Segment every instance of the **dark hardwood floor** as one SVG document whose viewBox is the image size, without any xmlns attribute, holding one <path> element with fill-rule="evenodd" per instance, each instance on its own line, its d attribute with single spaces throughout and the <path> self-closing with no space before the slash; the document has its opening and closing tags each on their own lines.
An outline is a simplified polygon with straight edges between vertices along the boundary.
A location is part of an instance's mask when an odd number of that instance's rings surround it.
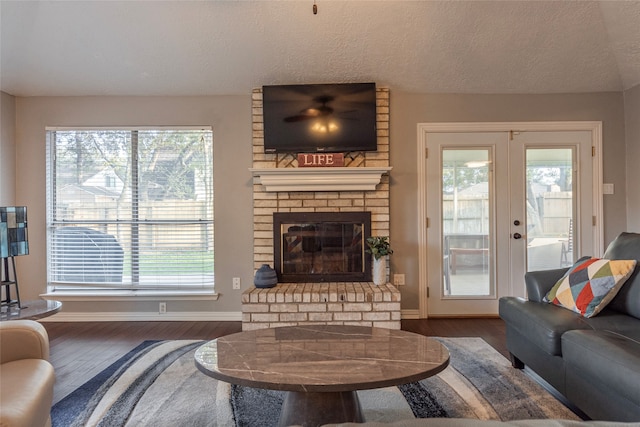
<svg viewBox="0 0 640 427">
<path fill-rule="evenodd" d="M 68 322 L 43 322 L 50 338 L 50 359 L 55 368 L 57 381 L 54 390 L 54 403 L 58 401 L 145 340 L 184 339 L 195 339 L 210 340 L 222 336 L 241 331 L 241 322 Z M 402 320 L 402 329 L 428 336 L 455 337 L 481 337 L 506 357 L 508 357 L 505 341 L 505 327 L 502 319 L 466 319 L 444 319 Z"/>
</svg>

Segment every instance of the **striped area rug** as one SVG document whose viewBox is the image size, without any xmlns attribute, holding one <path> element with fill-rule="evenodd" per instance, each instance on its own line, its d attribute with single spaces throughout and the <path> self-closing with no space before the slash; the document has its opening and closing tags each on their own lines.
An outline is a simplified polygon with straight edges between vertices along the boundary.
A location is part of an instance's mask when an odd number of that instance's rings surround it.
<svg viewBox="0 0 640 427">
<path fill-rule="evenodd" d="M 211 378 L 198 371 L 194 363 L 194 352 L 204 341 L 179 340 L 175 341 L 146 341 L 52 407 L 52 422 L 54 427 L 81 426 L 244 426 L 275 426 L 277 422 L 283 398 L 281 392 L 234 386 Z M 418 382 L 395 387 L 358 391 L 366 421 L 393 422 L 415 418 L 438 417 L 505 420 L 551 418 L 576 420 L 580 419 L 522 371 L 513 369 L 507 359 L 480 338 L 438 338 L 451 352 L 451 365 L 437 376 Z"/>
</svg>

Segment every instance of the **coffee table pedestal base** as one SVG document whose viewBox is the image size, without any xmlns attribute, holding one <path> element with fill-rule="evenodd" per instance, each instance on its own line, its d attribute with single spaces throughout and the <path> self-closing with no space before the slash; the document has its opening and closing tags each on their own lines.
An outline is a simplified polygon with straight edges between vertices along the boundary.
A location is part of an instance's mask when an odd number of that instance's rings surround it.
<svg viewBox="0 0 640 427">
<path fill-rule="evenodd" d="M 356 391 L 340 392 L 295 392 L 289 391 L 286 396 L 282 408 L 279 423 L 281 427 L 293 425 L 300 425 L 306 427 L 313 427 L 331 423 L 360 422 L 365 422 L 358 397 Z"/>
</svg>

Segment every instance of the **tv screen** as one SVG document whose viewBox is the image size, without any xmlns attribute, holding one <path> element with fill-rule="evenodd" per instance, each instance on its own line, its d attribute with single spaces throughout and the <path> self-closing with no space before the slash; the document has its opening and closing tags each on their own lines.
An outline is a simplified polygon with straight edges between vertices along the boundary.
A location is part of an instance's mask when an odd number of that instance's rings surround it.
<svg viewBox="0 0 640 427">
<path fill-rule="evenodd" d="M 324 84 L 263 86 L 264 149 L 266 153 L 330 152 L 377 151 L 376 116 L 376 94 L 375 83 L 349 83 L 347 84 Z"/>
</svg>

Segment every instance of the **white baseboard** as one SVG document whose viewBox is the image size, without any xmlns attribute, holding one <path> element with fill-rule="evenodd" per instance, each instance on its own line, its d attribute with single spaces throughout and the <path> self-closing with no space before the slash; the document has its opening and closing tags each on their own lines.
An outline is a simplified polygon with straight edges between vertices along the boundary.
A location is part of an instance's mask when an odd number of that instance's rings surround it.
<svg viewBox="0 0 640 427">
<path fill-rule="evenodd" d="M 242 321 L 242 312 L 168 312 L 163 314 L 147 312 L 66 312 L 62 311 L 52 316 L 38 320 L 44 322 L 97 322 L 120 321 Z M 405 309 L 401 311 L 401 319 L 419 319 L 419 309 Z"/>
<path fill-rule="evenodd" d="M 404 319 L 420 319 L 420 314 L 419 309 L 402 309 L 401 312 L 401 318 Z"/>
<path fill-rule="evenodd" d="M 38 320 L 42 322 L 91 322 L 124 321 L 242 321 L 242 312 L 170 312 L 161 314 L 149 312 L 60 312 L 52 316 Z"/>
</svg>

